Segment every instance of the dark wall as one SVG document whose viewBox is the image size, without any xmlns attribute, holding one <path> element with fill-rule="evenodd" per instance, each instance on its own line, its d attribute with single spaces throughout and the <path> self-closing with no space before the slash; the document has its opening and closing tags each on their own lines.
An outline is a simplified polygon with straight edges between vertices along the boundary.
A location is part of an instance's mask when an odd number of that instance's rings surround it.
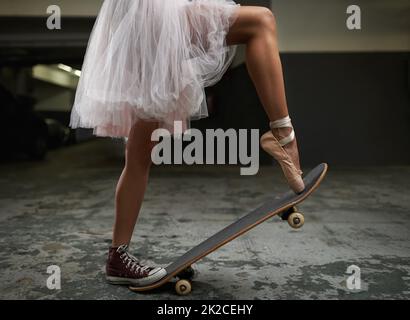
<svg viewBox="0 0 410 320">
<path fill-rule="evenodd" d="M 235 2 L 240 4 L 243 5 L 244 5 L 263 6 L 271 8 L 272 2 L 271 0 L 235 0 Z"/>
<path fill-rule="evenodd" d="M 353 165 L 360 164 L 372 165 L 410 164 L 409 53 L 337 53 L 299 54 L 283 54 L 282 59 L 287 89 L 288 102 L 298 138 L 302 160 L 305 165 L 312 165 L 325 160 L 331 164 Z M 243 65 L 230 71 L 222 81 L 213 88 L 216 111 L 210 118 L 193 122 L 193 127 L 203 128 L 207 127 L 236 128 L 260 128 L 262 133 L 268 129 L 268 121 L 251 82 L 247 74 L 246 67 Z M 261 163 L 269 163 L 270 159 L 261 152 Z"/>
<path fill-rule="evenodd" d="M 37 64 L 48 64 L 63 63 L 81 66 L 90 34 L 95 21 L 95 17 L 88 18 L 84 17 L 64 17 L 62 21 L 62 30 L 48 30 L 46 27 L 46 17 L 6 17 L 0 16 L 0 66 L 31 66 Z"/>
</svg>

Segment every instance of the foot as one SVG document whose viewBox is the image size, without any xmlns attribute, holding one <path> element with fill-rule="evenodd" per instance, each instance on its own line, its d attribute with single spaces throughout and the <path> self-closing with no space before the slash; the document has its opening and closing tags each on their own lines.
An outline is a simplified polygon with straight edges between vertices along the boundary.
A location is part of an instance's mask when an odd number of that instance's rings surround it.
<svg viewBox="0 0 410 320">
<path fill-rule="evenodd" d="M 270 123 L 271 131 L 266 132 L 261 138 L 261 145 L 264 150 L 277 160 L 281 167 L 291 189 L 298 194 L 302 192 L 305 188 L 300 167 L 297 144 L 290 118 L 288 117 Z"/>
<path fill-rule="evenodd" d="M 298 150 L 297 139 L 295 138 L 294 140 L 287 144 L 281 147 L 286 151 L 293 163 L 297 169 L 297 170 L 301 170 L 300 163 L 299 154 Z M 293 129 L 291 128 L 278 128 L 276 129 L 272 129 L 272 132 L 276 139 L 279 141 L 285 138 L 290 135 Z"/>
<path fill-rule="evenodd" d="M 128 253 L 128 245 L 122 245 L 116 248 L 111 247 L 109 250 L 108 258 L 106 266 L 106 278 L 109 283 L 114 284 L 141 286 L 149 285 L 163 278 L 166 274 L 166 269 L 159 267 L 154 267 L 143 265 L 132 255 Z"/>
</svg>

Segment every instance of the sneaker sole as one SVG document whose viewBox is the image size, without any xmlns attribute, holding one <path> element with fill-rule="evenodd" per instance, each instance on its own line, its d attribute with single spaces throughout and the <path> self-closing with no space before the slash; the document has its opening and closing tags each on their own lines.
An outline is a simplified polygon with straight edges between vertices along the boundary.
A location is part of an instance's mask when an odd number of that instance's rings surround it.
<svg viewBox="0 0 410 320">
<path fill-rule="evenodd" d="M 106 281 L 111 284 L 120 285 L 124 285 L 143 286 L 148 285 L 154 283 L 158 281 L 167 275 L 166 270 L 162 269 L 150 276 L 139 279 L 127 278 L 111 276 L 106 276 Z"/>
</svg>

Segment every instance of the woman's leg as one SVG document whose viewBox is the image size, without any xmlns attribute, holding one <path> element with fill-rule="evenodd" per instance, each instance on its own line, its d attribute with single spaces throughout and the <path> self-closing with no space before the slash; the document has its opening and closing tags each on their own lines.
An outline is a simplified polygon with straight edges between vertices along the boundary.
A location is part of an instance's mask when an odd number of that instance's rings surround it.
<svg viewBox="0 0 410 320">
<path fill-rule="evenodd" d="M 141 206 L 146 188 L 151 164 L 151 152 L 156 143 L 151 141 L 151 135 L 154 130 L 158 128 L 158 123 L 154 122 L 150 122 L 138 121 L 131 130 L 128 139 L 126 146 L 126 155 L 125 166 L 119 179 L 116 191 L 116 214 L 113 235 L 113 241 L 112 246 L 117 247 L 124 244 L 129 244 Z"/>
<path fill-rule="evenodd" d="M 289 116 L 286 98 L 282 67 L 279 54 L 278 44 L 275 19 L 271 11 L 267 8 L 254 6 L 243 6 L 239 8 L 239 15 L 236 21 L 231 28 L 227 36 L 227 41 L 229 45 L 240 44 L 246 44 L 246 62 L 249 74 L 255 86 L 261 102 L 271 122 Z M 290 157 L 297 168 L 300 169 L 298 149 L 296 139 L 283 147 Z M 279 140 L 289 135 L 293 129 L 290 128 L 273 129 L 274 136 Z"/>
</svg>

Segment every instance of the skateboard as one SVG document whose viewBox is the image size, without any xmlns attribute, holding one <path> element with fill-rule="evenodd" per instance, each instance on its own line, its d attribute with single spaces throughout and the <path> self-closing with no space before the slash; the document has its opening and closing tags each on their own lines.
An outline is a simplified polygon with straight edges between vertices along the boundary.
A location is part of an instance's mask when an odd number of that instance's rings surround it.
<svg viewBox="0 0 410 320">
<path fill-rule="evenodd" d="M 196 246 L 175 260 L 166 267 L 167 275 L 160 280 L 147 286 L 135 287 L 131 286 L 130 290 L 137 292 L 148 291 L 158 288 L 175 279 L 177 280 L 175 284 L 175 289 L 178 295 L 186 295 L 190 293 L 192 289 L 192 282 L 195 272 L 191 265 L 213 252 L 225 244 L 231 241 L 253 228 L 277 214 L 282 220 L 286 220 L 291 227 L 297 229 L 303 226 L 304 222 L 304 215 L 295 207 L 308 197 L 316 190 L 327 173 L 328 165 L 324 163 L 319 165 L 309 172 L 304 178 L 305 190 L 300 194 L 296 194 L 291 190 L 278 196 L 274 196 L 257 208 Z"/>
</svg>

